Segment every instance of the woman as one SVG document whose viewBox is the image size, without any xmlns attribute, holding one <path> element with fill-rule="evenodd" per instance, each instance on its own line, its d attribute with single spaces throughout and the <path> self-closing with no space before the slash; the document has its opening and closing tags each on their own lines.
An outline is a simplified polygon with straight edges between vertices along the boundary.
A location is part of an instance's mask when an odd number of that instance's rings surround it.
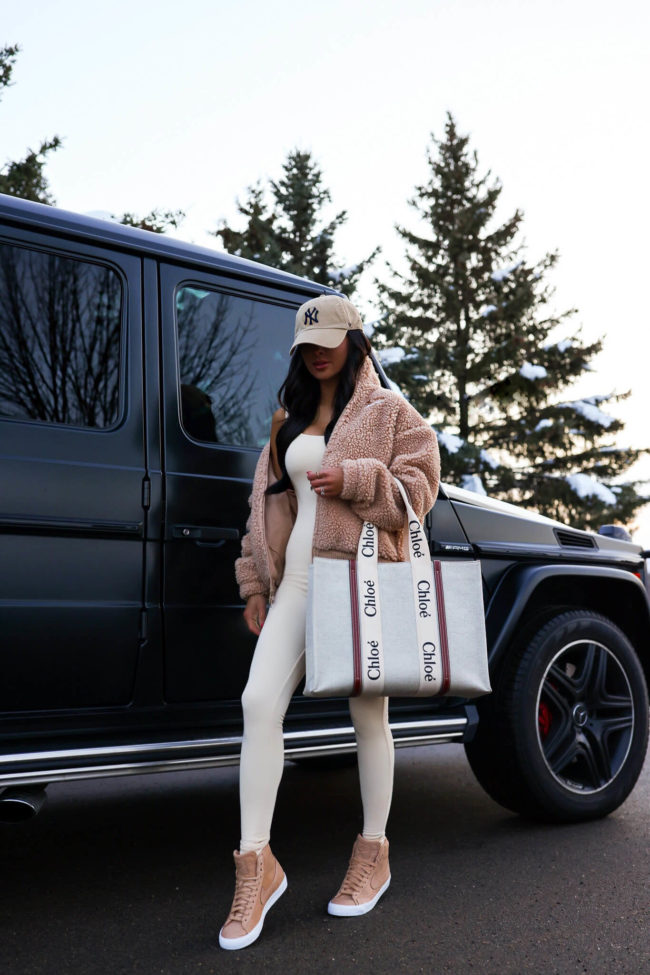
<svg viewBox="0 0 650 975">
<path fill-rule="evenodd" d="M 231 911 L 218 937 L 222 948 L 243 948 L 258 938 L 266 913 L 287 887 L 286 877 L 269 846 L 272 815 L 284 761 L 282 726 L 288 703 L 305 673 L 304 656 L 308 566 L 313 557 L 354 558 L 364 519 L 377 525 L 379 561 L 407 560 L 403 544 L 405 509 L 392 474 L 400 478 L 420 519 L 435 502 L 439 473 L 439 456 L 435 434 L 413 407 L 399 394 L 382 387 L 368 354 L 371 348 L 357 310 L 346 298 L 324 294 L 302 305 L 297 313 L 291 365 L 278 397 L 284 408 L 273 414 L 270 439 L 259 457 L 250 501 L 251 513 L 235 569 L 249 629 L 259 637 L 243 697 L 244 727 L 240 771 L 241 839 L 239 851 L 235 851 L 236 887 Z M 350 710 L 357 742 L 364 825 L 355 842 L 344 882 L 328 905 L 328 913 L 339 916 L 359 915 L 371 910 L 389 885 L 388 845 L 385 830 L 392 794 L 394 753 L 386 697 L 351 697 Z"/>
</svg>

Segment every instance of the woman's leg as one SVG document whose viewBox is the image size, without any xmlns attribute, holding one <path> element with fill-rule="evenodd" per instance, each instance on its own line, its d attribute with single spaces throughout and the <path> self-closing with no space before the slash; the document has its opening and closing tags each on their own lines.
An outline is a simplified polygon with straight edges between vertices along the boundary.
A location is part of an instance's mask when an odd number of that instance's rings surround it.
<svg viewBox="0 0 650 975">
<path fill-rule="evenodd" d="M 394 766 L 394 744 L 388 720 L 388 697 L 362 696 L 349 699 L 350 711 L 355 731 L 357 743 L 360 785 L 364 817 L 363 838 L 375 841 L 384 837 L 392 797 Z"/>
<path fill-rule="evenodd" d="M 284 575 L 257 642 L 248 681 L 242 697 L 244 717 L 244 732 L 241 752 L 240 777 L 241 837 L 240 852 L 259 851 L 269 842 L 272 817 L 284 762 L 283 721 L 291 697 L 304 675 L 304 656 L 307 576 Z"/>
<path fill-rule="evenodd" d="M 388 720 L 388 697 L 351 697 L 349 703 L 357 741 L 360 782 L 364 817 L 363 833 L 355 841 L 347 872 L 337 893 L 328 904 L 328 913 L 337 916 L 357 916 L 371 911 L 390 884 L 389 843 L 384 834 L 392 797 L 394 748 Z"/>
</svg>

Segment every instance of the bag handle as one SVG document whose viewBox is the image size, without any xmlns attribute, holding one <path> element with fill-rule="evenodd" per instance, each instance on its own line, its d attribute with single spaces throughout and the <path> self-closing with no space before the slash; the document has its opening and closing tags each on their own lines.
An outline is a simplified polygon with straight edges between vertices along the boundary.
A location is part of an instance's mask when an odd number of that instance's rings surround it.
<svg viewBox="0 0 650 975">
<path fill-rule="evenodd" d="M 419 677 L 419 692 L 431 693 L 430 686 L 444 687 L 443 662 L 439 654 L 440 634 L 436 608 L 438 595 L 434 581 L 434 570 L 424 529 L 415 512 L 400 480 L 393 475 L 406 506 L 406 518 L 413 597 L 413 605 L 418 643 Z M 364 662 L 362 669 L 362 687 L 374 694 L 382 694 L 384 682 L 384 662 L 379 591 L 378 552 L 378 529 L 373 523 L 364 521 L 357 550 L 358 584 L 358 604 L 362 651 Z"/>
<path fill-rule="evenodd" d="M 398 487 L 406 508 L 405 523 L 409 545 L 409 559 L 413 565 L 424 560 L 423 565 L 431 561 L 430 551 L 423 525 L 418 518 L 411 504 L 407 493 L 401 481 L 393 474 L 392 476 Z M 369 552 L 371 546 L 376 556 L 378 545 L 378 529 L 373 523 L 364 521 L 358 546 L 357 555 L 358 560 L 361 564 L 365 559 L 362 553 L 362 548 L 364 544 Z"/>
</svg>

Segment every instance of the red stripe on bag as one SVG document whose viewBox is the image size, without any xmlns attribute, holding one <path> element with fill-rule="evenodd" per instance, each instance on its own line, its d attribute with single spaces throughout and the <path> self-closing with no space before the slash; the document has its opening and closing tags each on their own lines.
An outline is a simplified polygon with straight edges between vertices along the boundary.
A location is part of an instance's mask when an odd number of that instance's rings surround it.
<svg viewBox="0 0 650 975">
<path fill-rule="evenodd" d="M 434 560 L 434 577 L 436 592 L 436 598 L 438 614 L 438 621 L 441 649 L 442 668 L 443 672 L 442 684 L 439 694 L 444 694 L 448 691 L 450 683 L 450 662 L 444 598 L 444 593 L 441 564 L 439 560 Z"/>
<path fill-rule="evenodd" d="M 361 691 L 361 657 L 360 634 L 359 607 L 356 565 L 356 560 L 352 558 L 349 562 L 349 582 L 351 606 L 352 635 L 353 647 L 353 696 L 359 695 Z"/>
</svg>

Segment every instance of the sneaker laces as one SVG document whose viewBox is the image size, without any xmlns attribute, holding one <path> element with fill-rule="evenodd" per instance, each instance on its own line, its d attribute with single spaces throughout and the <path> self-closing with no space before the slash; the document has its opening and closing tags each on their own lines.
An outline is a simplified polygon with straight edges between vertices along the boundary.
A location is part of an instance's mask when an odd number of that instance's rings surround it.
<svg viewBox="0 0 650 975">
<path fill-rule="evenodd" d="M 373 861 L 364 860 L 354 856 L 350 861 L 345 877 L 341 886 L 340 894 L 344 894 L 353 895 L 358 893 L 365 885 L 370 875 L 373 871 L 376 865 Z"/>
<path fill-rule="evenodd" d="M 244 878 L 237 878 L 232 906 L 230 911 L 229 920 L 235 920 L 240 921 L 244 920 L 249 913 L 256 895 L 257 885 L 257 877 L 248 877 Z"/>
</svg>

